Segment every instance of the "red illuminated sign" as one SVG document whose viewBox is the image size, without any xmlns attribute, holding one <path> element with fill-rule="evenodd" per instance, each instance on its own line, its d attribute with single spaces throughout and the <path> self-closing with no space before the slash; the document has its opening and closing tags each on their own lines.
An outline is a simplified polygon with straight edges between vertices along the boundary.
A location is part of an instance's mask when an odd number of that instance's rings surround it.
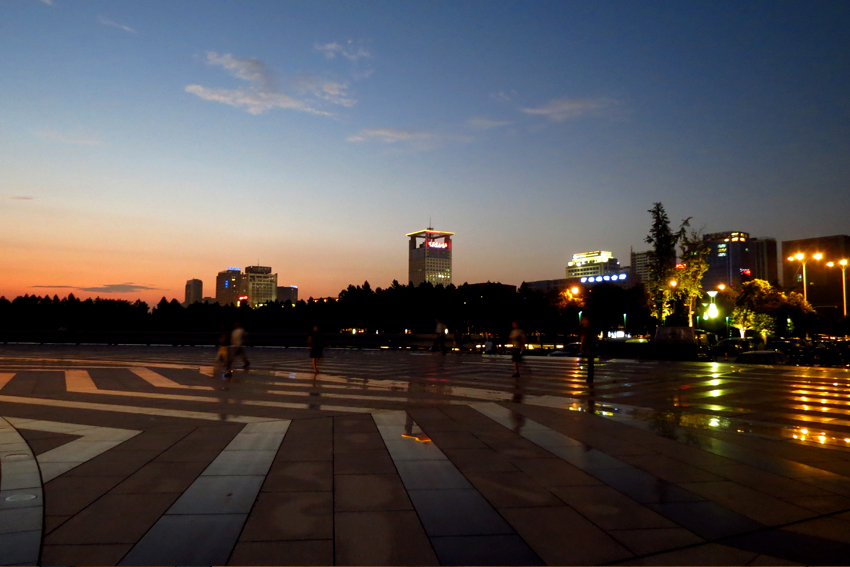
<svg viewBox="0 0 850 567">
<path fill-rule="evenodd" d="M 446 242 L 428 241 L 427 244 L 428 247 L 433 248 L 446 249 L 450 246 Z"/>
<path fill-rule="evenodd" d="M 685 269 L 686 265 L 682 263 L 677 263 L 675 266 L 676 269 Z"/>
</svg>

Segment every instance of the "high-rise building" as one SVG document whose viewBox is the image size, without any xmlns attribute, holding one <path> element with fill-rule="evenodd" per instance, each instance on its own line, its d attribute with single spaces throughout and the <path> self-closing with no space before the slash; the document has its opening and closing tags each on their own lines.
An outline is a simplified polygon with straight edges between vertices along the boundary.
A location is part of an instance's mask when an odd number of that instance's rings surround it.
<svg viewBox="0 0 850 567">
<path fill-rule="evenodd" d="M 255 308 L 271 303 L 277 299 L 277 274 L 271 274 L 271 267 L 261 266 L 247 266 L 242 275 L 242 280 L 244 295 L 247 295 L 247 300 L 250 307 Z"/>
<path fill-rule="evenodd" d="M 750 250 L 750 239 L 748 233 L 739 231 L 735 232 L 728 231 L 703 235 L 703 242 L 710 250 L 707 257 L 708 269 L 703 276 L 702 285 L 705 290 L 714 290 L 721 284 L 737 288 L 744 282 L 754 278 Z"/>
<path fill-rule="evenodd" d="M 778 284 L 777 243 L 774 238 L 752 238 L 749 244 L 753 278 L 765 280 L 774 285 Z"/>
<path fill-rule="evenodd" d="M 650 278 L 650 251 L 638 252 L 634 252 L 632 248 L 630 252 L 631 261 L 630 272 L 635 280 L 638 282 L 649 282 Z"/>
<path fill-rule="evenodd" d="M 221 305 L 237 304 L 242 293 L 242 275 L 241 270 L 237 267 L 231 267 L 226 270 L 219 272 L 216 279 L 216 301 Z"/>
<path fill-rule="evenodd" d="M 430 228 L 405 235 L 409 238 L 409 276 L 408 280 L 414 287 L 426 282 L 436 285 L 448 285 L 452 283 L 452 232 L 436 231 Z"/>
<path fill-rule="evenodd" d="M 185 305 L 190 305 L 194 303 L 203 301 L 203 284 L 202 280 L 196 279 L 191 279 L 186 282 L 185 291 Z"/>
<path fill-rule="evenodd" d="M 619 274 L 620 270 L 619 261 L 613 257 L 612 252 L 602 251 L 589 252 L 574 254 L 572 260 L 568 264 L 566 268 L 566 274 L 567 278 L 575 278 Z"/>
<path fill-rule="evenodd" d="M 297 286 L 278 286 L 277 289 L 277 302 L 284 303 L 289 300 L 293 305 L 297 303 L 298 299 L 298 290 Z"/>
<path fill-rule="evenodd" d="M 827 263 L 831 261 L 836 264 L 843 259 L 850 260 L 850 235 L 837 235 L 833 236 L 820 237 L 782 242 L 783 286 L 788 290 L 802 292 L 803 282 L 802 261 L 788 259 L 802 253 L 806 262 L 806 292 L 809 303 L 816 309 L 825 307 L 838 309 L 840 314 L 843 306 L 842 272 L 839 267 L 828 267 Z M 822 259 L 817 260 L 812 257 L 817 253 L 822 254 Z"/>
</svg>

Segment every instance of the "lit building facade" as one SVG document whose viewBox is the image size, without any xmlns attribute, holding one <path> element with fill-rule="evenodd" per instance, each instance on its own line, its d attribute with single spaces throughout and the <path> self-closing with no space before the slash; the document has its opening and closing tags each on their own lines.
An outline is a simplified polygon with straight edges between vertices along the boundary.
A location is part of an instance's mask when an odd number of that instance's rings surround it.
<svg viewBox="0 0 850 567">
<path fill-rule="evenodd" d="M 297 303 L 298 299 L 298 290 L 297 286 L 281 286 L 277 288 L 277 302 L 284 303 L 289 300 L 293 305 Z"/>
<path fill-rule="evenodd" d="M 566 274 L 567 278 L 593 277 L 606 275 L 619 274 L 620 270 L 619 261 L 613 257 L 612 252 L 602 251 L 589 252 L 574 254 L 572 260 L 568 264 L 566 268 Z"/>
<path fill-rule="evenodd" d="M 754 278 L 750 250 L 750 240 L 749 233 L 738 231 L 728 231 L 703 235 L 703 242 L 710 250 L 707 258 L 708 268 L 703 276 L 702 285 L 705 290 L 714 290 L 721 284 L 738 289 L 744 281 L 748 281 Z"/>
<path fill-rule="evenodd" d="M 190 305 L 194 303 L 203 301 L 203 284 L 202 280 L 196 279 L 191 279 L 186 282 L 185 291 L 185 305 Z"/>
<path fill-rule="evenodd" d="M 407 234 L 409 241 L 409 283 L 415 287 L 425 282 L 435 285 L 448 285 L 452 283 L 452 237 L 455 233 L 438 231 L 429 228 L 425 230 Z"/>
<path fill-rule="evenodd" d="M 237 304 L 242 293 L 242 274 L 240 269 L 235 267 L 231 267 L 226 270 L 218 273 L 216 280 L 216 301 L 221 305 Z"/>
<path fill-rule="evenodd" d="M 787 260 L 801 252 L 807 260 L 806 269 L 807 299 L 815 309 L 826 308 L 841 310 L 843 306 L 843 293 L 841 280 L 843 273 L 839 267 L 827 267 L 827 262 L 837 263 L 843 259 L 850 260 L 850 236 L 846 235 L 829 236 L 781 242 L 783 263 L 782 261 L 783 285 L 786 290 L 802 293 L 803 279 L 801 262 Z M 812 259 L 817 252 L 823 255 L 821 260 Z"/>
<path fill-rule="evenodd" d="M 256 308 L 272 302 L 277 299 L 277 274 L 271 274 L 271 267 L 261 266 L 247 266 L 242 276 L 243 292 L 247 297 L 248 305 L 252 308 Z"/>
</svg>

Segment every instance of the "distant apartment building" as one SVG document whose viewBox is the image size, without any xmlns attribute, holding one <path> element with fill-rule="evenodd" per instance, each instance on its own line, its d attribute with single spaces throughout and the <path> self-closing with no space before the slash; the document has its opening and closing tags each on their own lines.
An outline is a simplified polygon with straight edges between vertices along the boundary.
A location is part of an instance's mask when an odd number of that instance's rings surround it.
<svg viewBox="0 0 850 567">
<path fill-rule="evenodd" d="M 572 278 L 591 277 L 618 274 L 620 273 L 620 268 L 619 261 L 615 258 L 611 252 L 603 251 L 594 251 L 574 254 L 571 260 L 566 267 L 566 275 L 568 279 Z"/>
<path fill-rule="evenodd" d="M 650 251 L 638 252 L 634 252 L 632 248 L 630 252 L 630 257 L 631 265 L 629 271 L 635 283 L 640 282 L 649 282 L 650 278 L 650 269 L 651 253 Z"/>
<path fill-rule="evenodd" d="M 440 231 L 436 231 L 429 227 L 428 229 L 407 234 L 409 241 L 409 273 L 408 282 L 415 287 L 425 282 L 435 285 L 440 284 L 446 286 L 452 283 L 452 237 L 456 233 Z"/>
<path fill-rule="evenodd" d="M 527 282 L 523 282 L 527 289 L 537 292 L 545 294 L 551 291 L 560 291 L 567 288 L 571 280 L 567 279 L 553 279 L 549 280 L 543 280 Z"/>
<path fill-rule="evenodd" d="M 216 279 L 216 301 L 221 305 L 237 305 L 239 298 L 242 294 L 242 274 L 240 269 L 236 267 L 231 267 L 226 270 L 219 272 Z"/>
<path fill-rule="evenodd" d="M 185 289 L 185 299 L 184 301 L 185 305 L 190 305 L 194 303 L 203 301 L 203 282 L 199 279 L 191 279 L 186 282 Z"/>
<path fill-rule="evenodd" d="M 752 274 L 754 278 L 765 280 L 774 285 L 779 283 L 777 255 L 777 243 L 775 238 L 753 238 L 750 242 L 750 254 L 752 266 Z"/>
<path fill-rule="evenodd" d="M 256 308 L 267 304 L 273 302 L 277 299 L 277 274 L 272 274 L 272 267 L 262 266 L 247 266 L 242 276 L 243 295 L 247 296 L 248 305 L 252 308 Z"/>
<path fill-rule="evenodd" d="M 737 288 L 745 281 L 753 280 L 750 252 L 749 233 L 738 231 L 727 231 L 703 235 L 703 244 L 711 249 L 707 257 L 708 268 L 703 277 L 702 284 L 704 289 L 712 290 L 721 285 Z"/>
<path fill-rule="evenodd" d="M 846 235 L 829 236 L 787 241 L 781 242 L 783 285 L 787 290 L 802 292 L 803 283 L 802 262 L 796 259 L 788 260 L 798 254 L 803 254 L 806 261 L 806 280 L 808 301 L 815 308 L 831 308 L 842 309 L 843 304 L 842 285 L 841 279 L 843 274 L 839 267 L 827 267 L 829 261 L 836 263 L 843 259 L 850 260 L 850 236 Z M 812 257 L 817 253 L 822 254 L 822 260 L 817 260 Z"/>
<path fill-rule="evenodd" d="M 284 303 L 289 300 L 293 305 L 297 303 L 298 299 L 298 290 L 297 286 L 278 286 L 276 292 L 277 290 L 277 302 Z"/>
</svg>

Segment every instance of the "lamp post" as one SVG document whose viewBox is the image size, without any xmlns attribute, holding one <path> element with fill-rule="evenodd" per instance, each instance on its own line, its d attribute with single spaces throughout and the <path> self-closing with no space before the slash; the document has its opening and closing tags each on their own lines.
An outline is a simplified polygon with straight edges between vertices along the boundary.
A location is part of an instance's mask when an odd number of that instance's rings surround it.
<svg viewBox="0 0 850 567">
<path fill-rule="evenodd" d="M 847 307 L 846 284 L 846 270 L 848 263 L 848 259 L 843 259 L 838 262 L 842 272 L 842 287 L 843 309 L 843 314 L 846 319 L 847 316 Z M 832 267 L 836 264 L 833 262 L 828 262 L 827 266 Z"/>
<path fill-rule="evenodd" d="M 806 266 L 808 259 L 803 253 L 798 253 L 794 255 L 789 257 L 788 256 L 788 261 L 797 261 L 801 262 L 802 266 L 803 284 L 803 289 L 804 301 L 807 301 L 807 289 Z M 816 253 L 812 255 L 812 259 L 819 260 L 824 256 L 820 253 Z"/>
</svg>

